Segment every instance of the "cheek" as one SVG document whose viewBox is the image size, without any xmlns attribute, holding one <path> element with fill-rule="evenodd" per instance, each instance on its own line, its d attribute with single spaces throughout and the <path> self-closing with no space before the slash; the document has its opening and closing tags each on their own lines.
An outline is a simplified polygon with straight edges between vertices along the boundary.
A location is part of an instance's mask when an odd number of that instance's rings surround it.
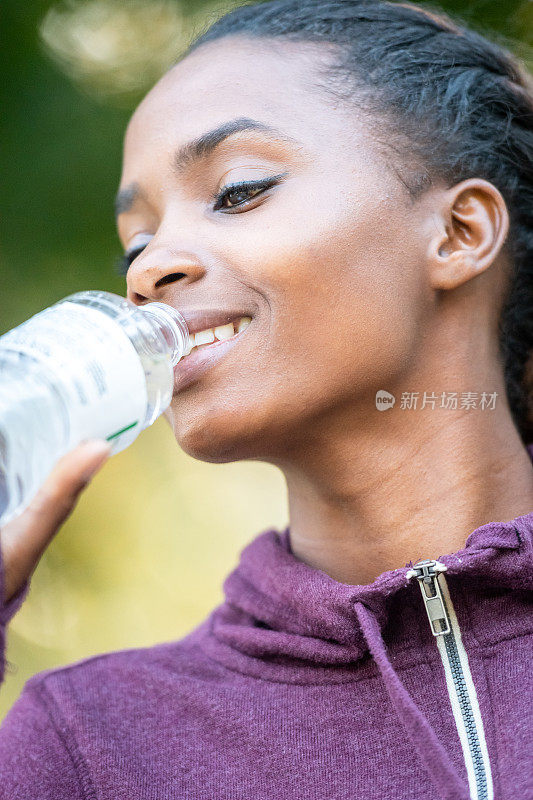
<svg viewBox="0 0 533 800">
<path fill-rule="evenodd" d="M 188 453 L 203 460 L 224 461 L 267 454 L 308 421 L 343 402 L 353 403 L 379 388 L 387 388 L 395 374 L 405 366 L 417 343 L 423 287 L 421 271 L 421 244 L 406 227 L 397 202 L 360 203 L 353 197 L 337 198 L 308 193 L 306 203 L 285 203 L 282 209 L 263 214 L 264 224 L 259 225 L 259 216 L 244 215 L 224 246 L 224 257 L 235 273 L 261 300 L 254 337 L 249 346 L 208 381 L 191 390 L 186 401 L 176 402 L 173 426 L 177 440 Z"/>
<path fill-rule="evenodd" d="M 234 245 L 234 260 L 242 262 L 243 253 L 249 254 L 244 267 L 246 277 L 267 300 L 269 315 L 268 350 L 265 354 L 271 369 L 265 379 L 274 381 L 278 390 L 285 381 L 296 397 L 305 396 L 310 403 L 337 400 L 340 393 L 353 392 L 355 386 L 370 385 L 405 362 L 417 336 L 424 284 L 422 270 L 423 244 L 414 230 L 407 228 L 401 200 L 383 191 L 377 202 L 370 203 L 367 190 L 364 203 L 358 199 L 357 192 L 339 197 L 338 191 L 314 190 L 310 190 L 288 199 L 278 213 L 268 213 L 268 225 L 254 227 L 252 246 L 252 219 L 243 226 Z"/>
</svg>

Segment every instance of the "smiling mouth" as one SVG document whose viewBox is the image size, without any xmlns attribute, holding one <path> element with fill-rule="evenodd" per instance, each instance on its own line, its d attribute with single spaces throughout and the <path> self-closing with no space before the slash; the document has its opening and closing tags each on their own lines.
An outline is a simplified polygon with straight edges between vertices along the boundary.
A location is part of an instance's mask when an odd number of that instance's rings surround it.
<svg viewBox="0 0 533 800">
<path fill-rule="evenodd" d="M 189 341 L 181 360 L 186 359 L 189 355 L 214 343 L 231 339 L 238 334 L 245 330 L 251 322 L 251 317 L 247 316 L 243 316 L 235 319 L 226 324 L 212 328 L 209 328 L 189 334 Z"/>
</svg>

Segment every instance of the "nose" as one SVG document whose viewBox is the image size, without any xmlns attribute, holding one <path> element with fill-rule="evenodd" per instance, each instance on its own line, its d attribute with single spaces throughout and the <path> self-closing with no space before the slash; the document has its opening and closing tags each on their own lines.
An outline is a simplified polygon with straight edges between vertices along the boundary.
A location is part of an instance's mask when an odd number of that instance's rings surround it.
<svg viewBox="0 0 533 800">
<path fill-rule="evenodd" d="M 138 305 L 151 301 L 170 302 L 169 297 L 183 287 L 199 280 L 205 275 L 206 270 L 201 261 L 194 253 L 190 252 L 177 250 L 162 243 L 155 245 L 154 239 L 137 257 L 127 273 L 127 298 Z"/>
</svg>

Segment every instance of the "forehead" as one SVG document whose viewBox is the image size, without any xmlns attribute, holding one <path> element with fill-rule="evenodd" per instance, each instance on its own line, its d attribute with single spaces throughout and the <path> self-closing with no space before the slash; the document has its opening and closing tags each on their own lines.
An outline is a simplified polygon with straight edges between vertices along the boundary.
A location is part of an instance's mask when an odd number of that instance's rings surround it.
<svg viewBox="0 0 533 800">
<path fill-rule="evenodd" d="M 126 136 L 126 152 L 153 144 L 174 146 L 192 139 L 217 125 L 237 117 L 249 117 L 281 129 L 291 137 L 318 147 L 333 136 L 357 135 L 357 109 L 342 109 L 316 84 L 322 79 L 320 72 L 330 58 L 329 46 L 312 44 L 229 36 L 199 47 L 170 70 L 146 96 L 131 119 Z"/>
</svg>

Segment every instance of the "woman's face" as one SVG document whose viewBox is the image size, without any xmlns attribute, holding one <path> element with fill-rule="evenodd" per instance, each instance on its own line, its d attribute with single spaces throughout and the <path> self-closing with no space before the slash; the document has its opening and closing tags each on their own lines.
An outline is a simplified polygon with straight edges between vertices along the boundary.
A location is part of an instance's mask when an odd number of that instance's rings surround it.
<svg viewBox="0 0 533 800">
<path fill-rule="evenodd" d="M 342 105 L 314 86 L 317 61 L 325 51 L 314 45 L 227 38 L 199 47 L 165 75 L 138 107 L 127 130 L 117 226 L 125 249 L 138 252 L 127 273 L 127 297 L 139 304 L 158 299 L 179 309 L 194 329 L 215 327 L 248 316 L 252 321 L 238 337 L 185 356 L 176 369 L 176 391 L 166 415 L 183 450 L 207 462 L 253 458 L 282 462 L 293 446 L 301 446 L 316 425 L 325 430 L 338 413 L 351 412 L 362 420 L 375 414 L 375 390 L 390 387 L 416 349 L 429 296 L 425 272 L 427 209 L 412 200 L 377 142 L 385 137 L 377 122 L 366 121 L 356 106 Z M 187 143 L 235 120 L 253 125 L 225 137 L 213 136 L 194 151 Z M 244 181 L 264 182 L 253 187 L 214 199 L 227 185 Z"/>
</svg>

